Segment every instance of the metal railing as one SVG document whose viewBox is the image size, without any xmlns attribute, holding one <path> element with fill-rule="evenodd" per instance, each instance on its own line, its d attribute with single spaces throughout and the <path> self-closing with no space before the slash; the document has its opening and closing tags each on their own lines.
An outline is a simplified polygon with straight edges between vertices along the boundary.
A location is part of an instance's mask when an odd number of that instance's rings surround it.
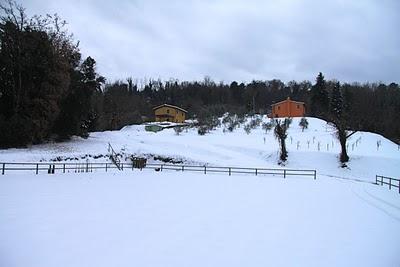
<svg viewBox="0 0 400 267">
<path fill-rule="evenodd" d="M 108 143 L 108 151 L 110 154 L 110 158 L 111 160 L 115 165 L 118 169 L 119 170 L 121 170 L 121 162 L 119 158 L 118 159 L 118 155 L 114 150 L 110 143 Z"/>
<path fill-rule="evenodd" d="M 11 171 L 31 171 L 37 174 L 45 172 L 52 174 L 56 172 L 66 173 L 67 172 L 73 172 L 77 173 L 84 172 L 92 172 L 98 170 L 105 170 L 106 172 L 113 169 L 124 170 L 137 168 L 137 165 L 133 163 L 120 163 L 118 166 L 113 163 L 94 163 L 88 162 L 84 163 L 56 162 L 24 163 L 7 162 L 3 163 L 0 163 L 0 167 L 2 175 Z M 167 170 L 181 171 L 200 172 L 205 174 L 210 173 L 225 173 L 229 175 L 236 174 L 265 175 L 281 176 L 286 179 L 289 176 L 302 176 L 311 177 L 316 180 L 317 174 L 316 170 L 284 169 L 253 168 L 239 167 L 223 167 L 191 165 L 159 164 L 146 164 L 145 166 L 141 166 L 140 170 L 145 169 L 152 169 L 158 171 L 169 171 Z"/>
<path fill-rule="evenodd" d="M 380 184 L 381 186 L 386 185 L 388 185 L 390 190 L 393 187 L 398 188 L 399 194 L 400 192 L 400 179 L 392 178 L 394 177 L 389 177 L 378 175 L 376 175 L 376 184 L 378 185 Z"/>
<path fill-rule="evenodd" d="M 287 169 L 277 169 L 257 168 L 235 167 L 224 167 L 206 166 L 184 165 L 162 164 L 147 164 L 145 168 L 149 168 L 161 171 L 166 170 L 184 171 L 201 172 L 205 174 L 210 173 L 227 173 L 228 175 L 237 174 L 242 174 L 263 175 L 278 175 L 284 178 L 288 176 L 310 176 L 316 179 L 316 170 L 309 170 Z"/>
</svg>

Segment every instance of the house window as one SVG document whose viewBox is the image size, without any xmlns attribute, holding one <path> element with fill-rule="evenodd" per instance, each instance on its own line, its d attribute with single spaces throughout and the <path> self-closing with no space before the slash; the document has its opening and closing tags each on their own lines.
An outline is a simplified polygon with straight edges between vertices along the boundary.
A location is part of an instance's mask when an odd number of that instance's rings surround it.
<svg viewBox="0 0 400 267">
<path fill-rule="evenodd" d="M 169 109 L 167 109 L 167 113 L 169 114 Z"/>
<path fill-rule="evenodd" d="M 301 108 L 299 107 L 301 106 L 297 105 L 297 109 Z"/>
<path fill-rule="evenodd" d="M 278 110 L 280 110 L 280 106 L 278 106 Z"/>
</svg>

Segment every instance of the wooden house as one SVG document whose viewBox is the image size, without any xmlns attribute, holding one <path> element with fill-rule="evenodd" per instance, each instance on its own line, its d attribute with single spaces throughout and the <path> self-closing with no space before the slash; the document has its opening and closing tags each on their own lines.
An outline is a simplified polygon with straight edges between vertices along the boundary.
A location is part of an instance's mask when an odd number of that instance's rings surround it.
<svg viewBox="0 0 400 267">
<path fill-rule="evenodd" d="M 185 121 L 186 117 L 187 111 L 179 107 L 167 104 L 163 104 L 153 108 L 155 115 L 155 121 L 157 122 L 161 122 L 165 121 L 169 122 L 182 123 Z"/>
<path fill-rule="evenodd" d="M 305 104 L 304 102 L 292 101 L 289 97 L 285 100 L 271 105 L 272 109 L 271 112 L 270 117 L 274 118 L 287 117 L 304 117 L 305 115 Z"/>
</svg>

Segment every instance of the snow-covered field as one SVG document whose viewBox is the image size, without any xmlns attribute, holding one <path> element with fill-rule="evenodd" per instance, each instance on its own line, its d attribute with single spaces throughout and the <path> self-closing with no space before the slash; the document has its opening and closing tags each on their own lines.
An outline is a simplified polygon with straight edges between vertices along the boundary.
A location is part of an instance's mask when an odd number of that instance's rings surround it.
<svg viewBox="0 0 400 267">
<path fill-rule="evenodd" d="M 278 143 L 271 130 L 267 135 L 260 126 L 247 135 L 241 126 L 233 132 L 224 132 L 222 127 L 203 136 L 198 135 L 196 129 L 191 129 L 184 131 L 178 136 L 173 129 L 167 129 L 157 133 L 146 132 L 143 125 L 134 125 L 126 127 L 119 131 L 112 131 L 91 133 L 89 139 L 76 138 L 69 142 L 39 145 L 26 149 L 16 149 L 0 150 L 0 162 L 28 162 L 47 161 L 55 159 L 75 158 L 85 163 L 87 159 L 94 161 L 93 157 L 107 154 L 108 142 L 110 142 L 116 151 L 127 156 L 132 154 L 149 156 L 150 163 L 153 155 L 158 156 L 169 157 L 193 164 L 209 164 L 217 166 L 226 166 L 278 168 Z M 375 181 L 375 174 L 398 177 L 400 173 L 400 150 L 396 144 L 379 135 L 370 133 L 360 132 L 352 136 L 347 144 L 351 160 L 347 168 L 340 168 L 338 161 L 340 147 L 334 135 L 334 130 L 323 121 L 315 118 L 308 118 L 309 128 L 302 132 L 298 125 L 299 119 L 295 117 L 288 131 L 287 145 L 289 153 L 287 168 L 316 169 L 319 174 L 323 174 L 348 178 L 355 178 L 370 181 Z M 270 121 L 267 117 L 263 117 L 264 122 Z M 99 161 L 106 161 L 103 157 L 96 160 Z M 378 150 L 377 141 L 381 144 Z"/>
<path fill-rule="evenodd" d="M 40 175 L 5 175 L 0 182 L 0 266 L 20 267 L 137 266 L 338 266 L 400 266 L 400 197 L 397 193 L 372 184 L 321 178 L 316 181 L 308 178 L 284 179 L 263 177 L 192 174 L 179 172 L 129 171 L 121 173 L 108 174 L 104 173 Z"/>
<path fill-rule="evenodd" d="M 318 180 L 307 177 L 292 177 L 285 179 L 275 177 L 177 172 L 134 171 L 55 174 L 9 173 L 0 177 L 0 266 L 10 267 L 149 266 L 392 266 L 400 267 L 400 194 L 394 190 L 372 184 L 376 174 L 400 177 L 400 152 L 397 145 L 379 135 L 361 132 L 353 135 L 349 142 L 350 161 L 347 168 L 340 168 L 337 158 L 339 148 L 332 131 L 322 120 L 308 118 L 310 125 L 303 133 L 298 126 L 298 119 L 293 120 L 287 141 L 289 153 L 287 168 L 318 169 Z M 153 162 L 153 156 L 169 157 L 190 163 L 229 166 L 278 167 L 278 145 L 272 133 L 265 134 L 260 126 L 248 135 L 240 128 L 231 133 L 224 132 L 222 128 L 200 137 L 193 128 L 177 136 L 172 128 L 157 133 L 145 132 L 143 126 L 127 126 L 122 131 L 94 133 L 86 140 L 76 138 L 69 142 L 34 146 L 28 149 L 0 150 L 0 162 L 15 162 L 73 158 L 95 161 L 94 157 L 107 154 L 107 142 L 111 143 L 116 151 L 124 155 L 145 155 Z M 100 157 L 97 161 L 106 161 Z"/>
</svg>

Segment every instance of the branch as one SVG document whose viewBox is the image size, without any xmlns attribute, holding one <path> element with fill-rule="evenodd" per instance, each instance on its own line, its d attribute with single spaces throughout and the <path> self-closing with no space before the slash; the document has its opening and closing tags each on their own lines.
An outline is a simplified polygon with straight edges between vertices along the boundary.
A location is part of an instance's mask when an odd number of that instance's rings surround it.
<svg viewBox="0 0 400 267">
<path fill-rule="evenodd" d="M 358 130 L 354 131 L 345 137 L 347 138 L 351 137 L 351 136 L 359 131 L 356 131 Z"/>
</svg>

